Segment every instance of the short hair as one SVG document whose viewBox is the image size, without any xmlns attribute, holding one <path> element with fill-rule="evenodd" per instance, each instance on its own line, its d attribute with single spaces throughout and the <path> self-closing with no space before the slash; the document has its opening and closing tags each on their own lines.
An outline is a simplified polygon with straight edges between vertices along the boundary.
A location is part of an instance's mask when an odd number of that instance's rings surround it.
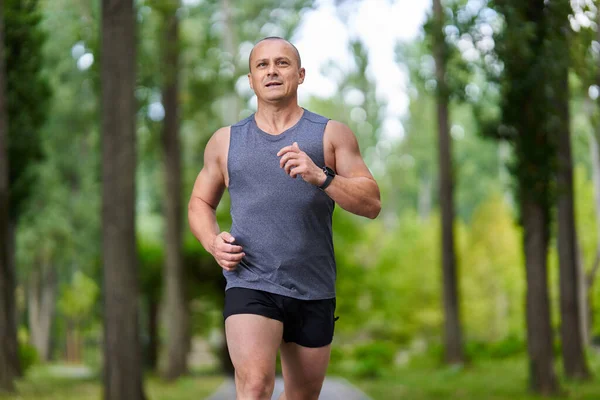
<svg viewBox="0 0 600 400">
<path fill-rule="evenodd" d="M 296 46 L 289 41 L 281 37 L 275 36 L 270 36 L 262 39 L 255 43 L 255 44 L 250 53 L 248 61 L 249 67 L 250 72 L 251 70 L 251 58 L 255 47 L 260 43 L 267 40 L 281 40 L 286 42 L 291 45 L 294 50 L 296 54 L 298 65 L 299 68 L 301 68 L 301 59 L 300 54 Z"/>
</svg>

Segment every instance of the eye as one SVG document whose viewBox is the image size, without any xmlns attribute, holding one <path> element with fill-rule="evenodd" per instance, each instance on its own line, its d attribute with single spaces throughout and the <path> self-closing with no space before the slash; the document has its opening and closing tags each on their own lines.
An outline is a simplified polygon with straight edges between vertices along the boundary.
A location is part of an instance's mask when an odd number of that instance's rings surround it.
<svg viewBox="0 0 600 400">
<path fill-rule="evenodd" d="M 281 64 L 286 65 L 290 64 L 285 60 L 280 60 L 279 62 L 280 66 Z"/>
<path fill-rule="evenodd" d="M 257 67 L 261 67 L 266 65 L 266 63 L 265 62 L 261 62 L 257 64 Z"/>
</svg>

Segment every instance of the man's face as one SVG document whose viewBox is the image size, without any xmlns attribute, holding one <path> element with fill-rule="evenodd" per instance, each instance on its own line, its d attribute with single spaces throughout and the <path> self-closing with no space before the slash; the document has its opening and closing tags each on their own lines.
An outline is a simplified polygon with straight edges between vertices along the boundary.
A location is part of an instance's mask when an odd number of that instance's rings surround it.
<svg viewBox="0 0 600 400">
<path fill-rule="evenodd" d="M 272 101 L 276 101 L 287 98 L 296 94 L 298 86 L 303 82 L 305 73 L 304 68 L 299 67 L 296 52 L 290 44 L 283 40 L 272 39 L 263 41 L 257 44 L 254 49 L 250 61 L 250 72 L 248 75 L 250 86 L 253 89 L 259 100 Z"/>
</svg>

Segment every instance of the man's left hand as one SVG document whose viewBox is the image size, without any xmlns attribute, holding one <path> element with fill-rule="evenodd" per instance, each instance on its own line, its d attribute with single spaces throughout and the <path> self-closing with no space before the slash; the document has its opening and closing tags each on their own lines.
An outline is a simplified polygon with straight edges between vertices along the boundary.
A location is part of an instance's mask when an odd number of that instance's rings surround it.
<svg viewBox="0 0 600 400">
<path fill-rule="evenodd" d="M 277 154 L 278 157 L 281 157 L 280 162 L 280 167 L 284 168 L 286 173 L 295 179 L 299 174 L 303 180 L 316 186 L 320 186 L 324 183 L 326 176 L 322 169 L 316 165 L 308 155 L 299 148 L 297 142 L 294 142 L 291 146 L 287 146 L 281 149 Z"/>
</svg>

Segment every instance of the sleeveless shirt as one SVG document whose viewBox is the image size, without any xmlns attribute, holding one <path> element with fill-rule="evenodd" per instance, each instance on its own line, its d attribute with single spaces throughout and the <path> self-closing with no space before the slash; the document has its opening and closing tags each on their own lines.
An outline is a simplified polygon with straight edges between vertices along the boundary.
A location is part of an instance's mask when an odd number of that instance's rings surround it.
<svg viewBox="0 0 600 400">
<path fill-rule="evenodd" d="M 332 216 L 335 203 L 326 193 L 298 176 L 294 179 L 280 167 L 278 153 L 281 148 L 297 142 L 300 150 L 305 152 L 318 167 L 324 166 L 323 136 L 328 119 L 304 109 L 302 117 L 297 124 L 278 135 L 272 135 L 260 130 L 255 121 L 254 114 L 231 127 L 227 163 L 228 169 L 232 224 L 230 232 L 235 239 L 235 244 L 242 246 L 245 256 L 234 271 L 223 271 L 227 282 L 226 290 L 233 287 L 239 287 L 259 290 L 304 300 L 326 299 L 335 297 L 336 268 L 332 236 Z"/>
</svg>

